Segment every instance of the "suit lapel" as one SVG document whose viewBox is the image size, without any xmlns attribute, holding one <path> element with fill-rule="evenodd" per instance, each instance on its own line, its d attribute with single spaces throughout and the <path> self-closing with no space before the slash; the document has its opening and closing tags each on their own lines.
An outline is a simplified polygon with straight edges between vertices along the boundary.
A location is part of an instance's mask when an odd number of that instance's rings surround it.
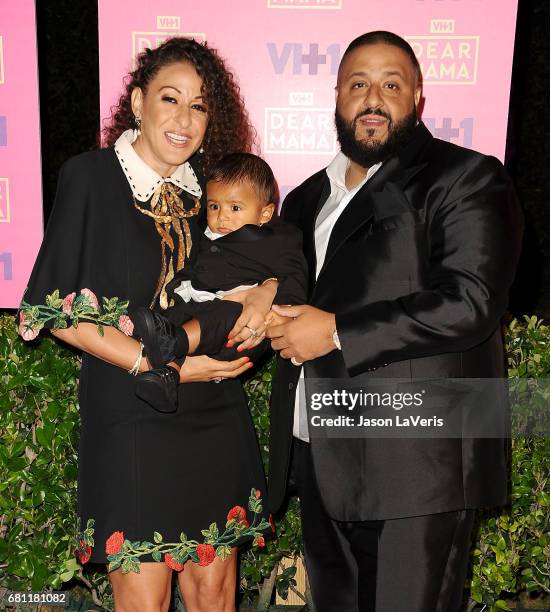
<svg viewBox="0 0 550 612">
<path fill-rule="evenodd" d="M 316 188 L 309 190 L 308 195 L 303 205 L 301 220 L 301 224 L 303 235 L 303 248 L 304 254 L 308 263 L 309 277 L 309 286 L 312 287 L 315 283 L 316 259 L 315 239 L 314 234 L 316 220 L 320 210 L 330 195 L 330 183 L 325 173 L 323 173 Z"/>
<path fill-rule="evenodd" d="M 381 167 L 376 173 L 355 195 L 349 203 L 336 222 L 332 230 L 328 244 L 324 263 L 319 275 L 321 276 L 329 263 L 350 235 L 372 219 L 374 212 L 373 192 L 382 186 L 387 179 L 393 175 L 395 171 L 399 166 L 399 160 L 396 158 L 392 158 Z"/>
<path fill-rule="evenodd" d="M 330 261 L 350 236 L 374 217 L 378 218 L 406 211 L 410 207 L 403 193 L 403 189 L 412 178 L 427 165 L 419 159 L 419 152 L 432 137 L 424 124 L 419 123 L 411 143 L 407 145 L 400 155 L 390 158 L 362 188 L 356 194 L 349 203 L 336 222 L 331 233 L 324 263 L 319 275 L 320 278 Z"/>
</svg>

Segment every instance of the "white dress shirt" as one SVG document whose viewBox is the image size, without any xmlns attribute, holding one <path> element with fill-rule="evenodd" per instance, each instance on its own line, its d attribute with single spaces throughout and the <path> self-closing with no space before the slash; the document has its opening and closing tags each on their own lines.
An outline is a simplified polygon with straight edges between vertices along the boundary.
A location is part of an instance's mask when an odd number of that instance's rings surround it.
<svg viewBox="0 0 550 612">
<path fill-rule="evenodd" d="M 381 162 L 370 167 L 365 178 L 351 190 L 347 189 L 345 180 L 350 160 L 340 151 L 326 169 L 331 189 L 330 195 L 321 209 L 316 219 L 314 235 L 316 258 L 316 280 L 324 263 L 330 236 L 336 222 L 351 200 L 363 186 L 376 172 L 382 166 Z M 304 371 L 302 367 L 295 402 L 293 436 L 309 443 L 307 416 L 305 408 L 305 398 Z"/>
</svg>

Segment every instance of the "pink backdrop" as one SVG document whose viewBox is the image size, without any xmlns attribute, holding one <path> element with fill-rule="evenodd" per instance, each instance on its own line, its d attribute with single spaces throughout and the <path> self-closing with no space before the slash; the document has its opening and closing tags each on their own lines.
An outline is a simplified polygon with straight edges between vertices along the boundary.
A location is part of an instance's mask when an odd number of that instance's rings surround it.
<svg viewBox="0 0 550 612">
<path fill-rule="evenodd" d="M 155 46 L 167 37 L 178 34 L 205 38 L 222 52 L 237 75 L 251 116 L 260 138 L 263 155 L 272 166 L 283 194 L 329 162 L 337 149 L 333 126 L 334 86 L 339 60 L 348 43 L 359 34 L 376 29 L 391 30 L 407 38 L 417 53 L 423 69 L 425 105 L 423 118 L 430 130 L 439 137 L 504 159 L 511 70 L 517 4 L 516 0 L 276 0 L 250 0 L 234 3 L 222 3 L 217 0 L 141 0 L 99 0 L 99 17 L 101 117 L 107 117 L 121 90 L 121 78 L 131 67 L 134 54 L 146 46 Z"/>
<path fill-rule="evenodd" d="M 18 306 L 32 268 L 42 237 L 43 218 L 42 213 L 41 171 L 35 14 L 34 0 L 0 1 L 0 307 L 9 308 Z"/>
</svg>

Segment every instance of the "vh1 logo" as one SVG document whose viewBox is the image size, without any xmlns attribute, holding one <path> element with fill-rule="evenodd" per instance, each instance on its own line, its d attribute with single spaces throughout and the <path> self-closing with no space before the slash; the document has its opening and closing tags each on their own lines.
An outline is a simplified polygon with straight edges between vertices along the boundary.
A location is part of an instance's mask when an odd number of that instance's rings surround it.
<svg viewBox="0 0 550 612">
<path fill-rule="evenodd" d="M 10 220 L 10 211 L 9 188 L 9 178 L 0 178 L 0 223 L 4 222 L 9 224 Z"/>
<path fill-rule="evenodd" d="M 6 147 L 7 145 L 7 120 L 6 116 L 0 116 L 0 147 Z"/>
<path fill-rule="evenodd" d="M 420 64 L 422 72 L 424 84 L 459 85 L 474 85 L 477 81 L 477 73 L 479 42 L 479 36 L 465 36 L 432 34 L 423 36 L 406 36 L 407 40 L 411 45 Z M 445 32 L 454 31 L 454 20 L 431 20 L 431 31 Z"/>
<path fill-rule="evenodd" d="M 199 42 L 206 42 L 206 34 L 202 32 L 186 32 L 170 30 L 171 31 L 162 31 L 148 32 L 132 31 L 132 56 L 134 57 L 146 48 L 154 49 L 163 43 L 167 39 L 175 36 L 179 36 L 188 38 L 192 38 Z M 174 18 L 163 17 L 165 20 Z M 157 28 L 158 26 L 158 18 L 157 19 Z M 164 27 L 168 27 L 166 24 Z"/>
<path fill-rule="evenodd" d="M 285 43 L 281 45 L 271 42 L 267 42 L 267 48 L 274 70 L 276 74 L 282 74 L 288 71 L 294 75 L 300 75 L 304 74 L 315 75 L 319 73 L 320 67 L 323 67 L 323 72 L 333 75 L 337 74 L 339 64 L 342 56 L 341 45 L 336 43 L 323 46 L 318 43 Z"/>
<path fill-rule="evenodd" d="M 13 279 L 12 268 L 12 253 L 8 252 L 3 252 L 5 253 L 0 253 L 0 264 L 3 268 L 3 272 L 2 276 L 3 280 L 7 281 L 11 281 Z"/>
<path fill-rule="evenodd" d="M 265 111 L 264 136 L 263 147 L 264 153 L 274 154 L 281 153 L 287 154 L 318 155 L 334 155 L 336 151 L 336 136 L 333 124 L 334 109 L 324 108 L 296 107 L 267 107 Z"/>
<path fill-rule="evenodd" d="M 473 117 L 469 117 L 460 119 L 454 119 L 450 117 L 443 117 L 438 119 L 434 118 L 430 118 L 422 117 L 423 121 L 434 137 L 470 148 L 472 148 L 474 127 L 474 121 Z"/>
</svg>

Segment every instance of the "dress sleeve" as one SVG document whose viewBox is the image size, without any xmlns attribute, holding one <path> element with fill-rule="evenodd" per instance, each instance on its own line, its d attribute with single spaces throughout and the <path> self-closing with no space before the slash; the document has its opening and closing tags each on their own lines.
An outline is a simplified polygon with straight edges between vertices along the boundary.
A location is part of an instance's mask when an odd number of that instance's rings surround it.
<svg viewBox="0 0 550 612">
<path fill-rule="evenodd" d="M 98 232 L 90 187 L 91 172 L 85 156 L 78 156 L 67 161 L 61 168 L 55 201 L 42 244 L 19 309 L 19 332 L 25 340 L 33 340 L 42 329 L 60 329 L 86 321 L 98 324 L 98 332 L 102 332 L 102 325 L 113 325 L 128 333 L 129 319 L 125 318 L 128 302 L 115 296 L 105 295 L 95 261 L 102 237 L 93 235 Z"/>
</svg>

